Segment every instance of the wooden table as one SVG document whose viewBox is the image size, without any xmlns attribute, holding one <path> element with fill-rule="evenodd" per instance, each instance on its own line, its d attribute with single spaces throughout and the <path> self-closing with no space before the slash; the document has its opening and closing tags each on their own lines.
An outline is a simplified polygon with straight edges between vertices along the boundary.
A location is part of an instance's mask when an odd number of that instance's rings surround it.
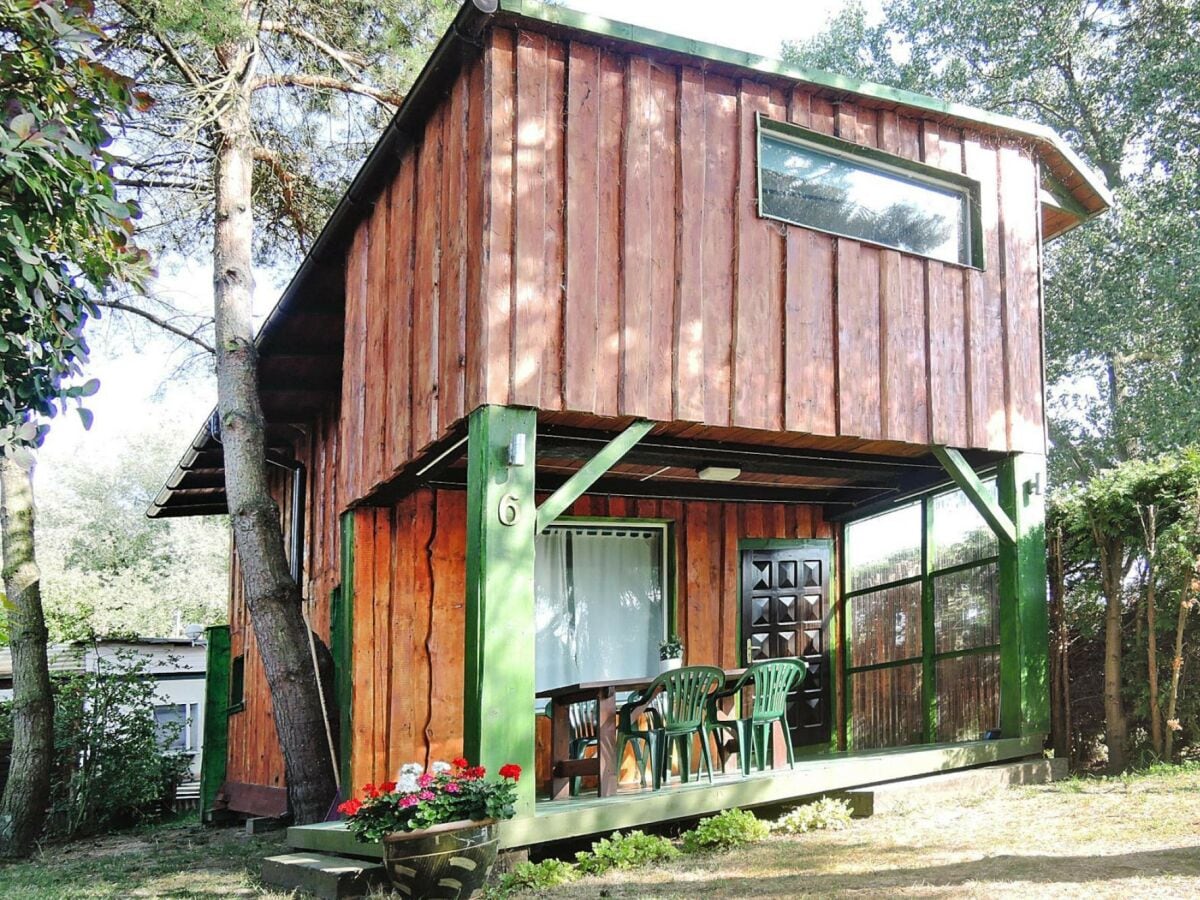
<svg viewBox="0 0 1200 900">
<path fill-rule="evenodd" d="M 655 677 L 643 677 L 600 682 L 582 682 L 539 691 L 535 697 L 551 700 L 551 800 L 567 799 L 572 777 L 598 777 L 598 793 L 600 797 L 616 795 L 618 788 L 620 760 L 616 759 L 617 720 L 616 693 L 642 691 L 653 681 Z M 589 758 L 569 759 L 569 750 L 571 739 L 569 708 L 574 703 L 596 701 L 598 710 L 597 731 L 597 756 Z M 745 672 L 745 668 L 725 669 L 726 683 L 738 678 Z"/>
</svg>

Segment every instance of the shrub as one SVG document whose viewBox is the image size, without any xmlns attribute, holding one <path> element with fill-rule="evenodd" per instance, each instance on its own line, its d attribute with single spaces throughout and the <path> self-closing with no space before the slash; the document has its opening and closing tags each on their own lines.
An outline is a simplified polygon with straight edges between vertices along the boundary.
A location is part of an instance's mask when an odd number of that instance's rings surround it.
<svg viewBox="0 0 1200 900">
<path fill-rule="evenodd" d="M 735 808 L 724 811 L 714 816 L 701 819 L 697 827 L 682 835 L 684 850 L 690 853 L 706 850 L 726 850 L 764 839 L 770 832 L 770 826 L 747 811 Z"/>
<path fill-rule="evenodd" d="M 59 678 L 56 685 L 54 726 L 55 758 L 49 800 L 49 832 L 54 836 L 75 837 L 152 820 L 170 809 L 177 785 L 188 765 L 187 758 L 164 748 L 179 735 L 166 733 L 155 723 L 156 683 L 149 675 L 149 659 L 134 653 L 122 653 L 102 661 L 97 671 Z"/>
<path fill-rule="evenodd" d="M 646 834 L 638 829 L 625 834 L 616 831 L 610 838 L 602 839 L 594 843 L 591 850 L 577 853 L 577 866 L 580 873 L 587 875 L 599 875 L 613 869 L 628 869 L 659 862 L 672 861 L 680 856 L 680 851 L 666 838 Z"/>
<path fill-rule="evenodd" d="M 538 863 L 524 862 L 519 864 L 510 872 L 504 875 L 500 880 L 496 894 L 501 897 L 505 897 L 514 892 L 521 891 L 538 892 L 575 881 L 580 877 L 579 872 L 571 863 L 553 858 L 548 858 Z"/>
<path fill-rule="evenodd" d="M 851 819 L 851 806 L 846 800 L 827 797 L 796 808 L 781 818 L 776 824 L 774 829 L 787 834 L 800 834 L 818 830 L 842 830 L 848 827 Z"/>
</svg>

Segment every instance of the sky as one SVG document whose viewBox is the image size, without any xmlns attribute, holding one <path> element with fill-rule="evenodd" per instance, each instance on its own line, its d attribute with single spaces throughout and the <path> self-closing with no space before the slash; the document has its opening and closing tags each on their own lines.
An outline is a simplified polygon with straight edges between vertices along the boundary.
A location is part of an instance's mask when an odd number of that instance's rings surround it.
<svg viewBox="0 0 1200 900">
<path fill-rule="evenodd" d="M 77 457 L 110 458 L 147 431 L 167 429 L 178 433 L 180 452 L 215 403 L 215 382 L 208 369 L 194 360 L 194 348 L 144 329 L 105 321 L 94 323 L 89 336 L 93 351 L 87 374 L 100 380 L 102 390 L 87 403 L 96 418 L 90 432 L 85 432 L 74 413 L 54 422 L 39 458 L 36 480 L 54 479 L 65 463 Z M 770 57 L 779 57 L 781 41 L 813 35 L 846 0 L 740 0 L 735 4 L 705 0 L 570 0 L 565 4 L 577 10 Z M 206 258 L 160 262 L 156 289 L 183 310 L 212 315 L 211 275 Z M 256 273 L 255 313 L 262 316 L 271 308 L 291 272 L 263 271 Z M 208 234 L 197 234 L 196 247 L 207 248 L 212 240 Z M 867 0 L 868 8 L 878 8 L 879 0 Z"/>
</svg>

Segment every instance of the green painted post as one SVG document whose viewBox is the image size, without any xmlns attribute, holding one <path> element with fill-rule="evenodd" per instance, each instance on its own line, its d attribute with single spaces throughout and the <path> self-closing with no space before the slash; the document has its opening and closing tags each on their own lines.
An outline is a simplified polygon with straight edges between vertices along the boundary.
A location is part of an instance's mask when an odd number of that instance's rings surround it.
<svg viewBox="0 0 1200 900">
<path fill-rule="evenodd" d="M 536 410 L 491 405 L 476 409 L 469 418 L 467 486 L 467 579 L 465 655 L 464 756 L 494 772 L 504 763 L 516 763 L 526 774 L 518 784 L 517 815 L 534 814 L 536 727 L 534 713 L 535 669 L 534 543 L 537 512 L 534 490 Z M 515 450 L 524 441 L 523 458 L 510 458 L 510 446 Z"/>
<path fill-rule="evenodd" d="M 922 501 L 922 517 L 923 523 L 921 549 L 922 573 L 922 698 L 924 710 L 924 743 L 933 743 L 936 739 L 937 729 L 936 654 L 935 602 L 932 577 L 934 548 L 933 539 L 933 500 L 926 496 Z"/>
<path fill-rule="evenodd" d="M 1045 457 L 1039 454 L 1024 453 L 1010 456 L 1000 464 L 997 477 L 1000 503 L 1014 523 L 1016 542 L 1012 547 L 1001 542 L 999 564 L 1001 600 L 1001 728 L 1005 738 L 1047 732 L 1049 728 L 1048 608 L 1047 603 L 1044 486 L 1046 482 Z"/>
<path fill-rule="evenodd" d="M 354 785 L 350 784 L 351 770 L 352 710 L 353 678 L 352 664 L 354 588 L 354 513 L 350 511 L 342 514 L 340 539 L 341 581 L 331 594 L 330 623 L 331 652 L 334 660 L 334 686 L 339 726 L 339 767 L 342 798 L 347 799 L 354 796 Z"/>
<path fill-rule="evenodd" d="M 206 654 L 204 719 L 200 787 L 200 814 L 202 823 L 211 821 L 217 792 L 226 779 L 228 740 L 228 714 L 230 683 L 231 645 L 230 629 L 227 624 L 206 628 Z"/>
</svg>

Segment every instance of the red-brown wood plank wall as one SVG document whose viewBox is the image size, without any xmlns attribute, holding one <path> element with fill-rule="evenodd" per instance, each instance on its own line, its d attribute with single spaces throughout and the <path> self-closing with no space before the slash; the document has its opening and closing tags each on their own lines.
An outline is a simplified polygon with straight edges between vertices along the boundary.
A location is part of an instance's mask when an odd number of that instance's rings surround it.
<svg viewBox="0 0 1200 900">
<path fill-rule="evenodd" d="M 1029 149 L 896 109 L 879 109 L 850 98 L 835 102 L 776 79 L 715 74 L 655 56 L 504 28 L 494 30 L 484 56 L 485 209 L 480 294 L 467 297 L 467 321 L 479 323 L 467 368 L 480 370 L 468 401 L 535 405 L 544 409 L 911 443 L 1031 450 L 1042 448 L 1041 354 L 1035 165 Z M 759 113 L 979 179 L 982 185 L 983 270 L 947 264 L 760 218 L 757 214 L 756 120 Z"/>
</svg>

